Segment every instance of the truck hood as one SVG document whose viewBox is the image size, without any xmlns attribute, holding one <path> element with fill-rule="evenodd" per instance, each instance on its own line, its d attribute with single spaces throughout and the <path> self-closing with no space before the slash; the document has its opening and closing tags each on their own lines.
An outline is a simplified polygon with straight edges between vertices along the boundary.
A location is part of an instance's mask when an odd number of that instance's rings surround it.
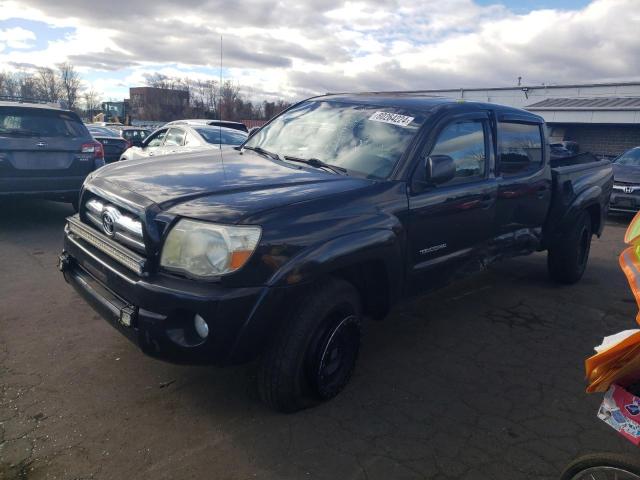
<svg viewBox="0 0 640 480">
<path fill-rule="evenodd" d="M 153 203 L 161 210 L 172 214 L 227 223 L 235 223 L 254 213 L 301 201 L 332 195 L 368 186 L 374 182 L 365 179 L 350 177 L 269 159 L 248 150 L 243 151 L 223 150 L 164 156 L 148 159 L 118 162 L 100 169 L 89 182 L 88 189 L 95 185 L 100 190 L 121 195 L 126 191 L 139 199 L 144 197 L 146 206 Z"/>
</svg>

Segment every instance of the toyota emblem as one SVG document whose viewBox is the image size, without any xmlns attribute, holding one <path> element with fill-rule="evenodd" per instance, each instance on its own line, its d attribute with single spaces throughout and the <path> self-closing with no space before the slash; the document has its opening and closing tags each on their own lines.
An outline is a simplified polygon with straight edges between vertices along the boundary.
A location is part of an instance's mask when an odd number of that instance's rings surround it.
<svg viewBox="0 0 640 480">
<path fill-rule="evenodd" d="M 110 211 L 105 211 L 102 215 L 102 227 L 105 234 L 110 237 L 113 237 L 114 233 L 114 226 L 115 220 L 113 215 Z"/>
</svg>

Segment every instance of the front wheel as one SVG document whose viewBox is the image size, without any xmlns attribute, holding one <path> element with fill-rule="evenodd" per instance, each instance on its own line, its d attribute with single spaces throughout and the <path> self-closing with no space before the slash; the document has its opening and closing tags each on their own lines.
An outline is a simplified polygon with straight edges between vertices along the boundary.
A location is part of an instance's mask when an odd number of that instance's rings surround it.
<svg viewBox="0 0 640 480">
<path fill-rule="evenodd" d="M 334 397 L 346 386 L 352 375 L 360 347 L 361 327 L 361 309 L 358 291 L 348 282 L 338 278 L 327 280 L 312 286 L 302 295 L 273 338 L 263 357 L 258 376 L 258 389 L 263 402 L 278 411 L 288 413 L 311 407 Z"/>
<path fill-rule="evenodd" d="M 592 230 L 591 219 L 587 211 L 582 211 L 575 220 L 569 231 L 553 244 L 549 248 L 547 262 L 549 275 L 554 280 L 561 283 L 572 284 L 580 280 L 583 275 L 587 265 L 589 255 L 592 236 Z"/>
<path fill-rule="evenodd" d="M 629 455 L 613 454 L 605 453 L 603 454 L 594 454 L 581 457 L 572 462 L 562 473 L 560 480 L 640 480 L 640 461 L 637 457 Z"/>
</svg>

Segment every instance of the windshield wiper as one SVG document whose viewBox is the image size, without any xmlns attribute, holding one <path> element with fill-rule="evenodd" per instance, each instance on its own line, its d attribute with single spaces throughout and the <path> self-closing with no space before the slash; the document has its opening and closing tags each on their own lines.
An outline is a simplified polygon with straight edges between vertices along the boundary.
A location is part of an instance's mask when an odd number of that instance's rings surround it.
<svg viewBox="0 0 640 480">
<path fill-rule="evenodd" d="M 271 152 L 262 148 L 263 147 L 253 147 L 249 146 L 249 147 L 246 146 L 242 148 L 244 149 L 251 150 L 263 155 L 263 156 L 267 156 L 273 159 L 281 161 L 282 160 L 281 156 L 277 153 Z"/>
<path fill-rule="evenodd" d="M 288 161 L 303 163 L 315 168 L 323 168 L 328 169 L 332 171 L 337 174 L 347 175 L 347 169 L 336 165 L 329 164 L 319 159 L 315 158 L 310 158 L 306 159 L 292 156 L 285 155 L 284 159 Z"/>
</svg>

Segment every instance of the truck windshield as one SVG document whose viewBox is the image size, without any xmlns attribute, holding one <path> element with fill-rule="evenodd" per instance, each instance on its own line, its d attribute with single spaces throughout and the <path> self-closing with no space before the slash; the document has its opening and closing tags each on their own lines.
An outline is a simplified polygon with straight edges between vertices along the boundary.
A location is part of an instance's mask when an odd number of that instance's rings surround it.
<svg viewBox="0 0 640 480">
<path fill-rule="evenodd" d="M 317 159 L 325 163 L 341 167 L 354 174 L 374 179 L 384 179 L 390 175 L 394 167 L 413 139 L 426 117 L 424 113 L 408 111 L 390 107 L 353 104 L 330 101 L 306 101 L 279 116 L 248 140 L 244 147 L 261 149 L 277 154 L 282 158 L 293 157 L 300 159 Z"/>
</svg>

